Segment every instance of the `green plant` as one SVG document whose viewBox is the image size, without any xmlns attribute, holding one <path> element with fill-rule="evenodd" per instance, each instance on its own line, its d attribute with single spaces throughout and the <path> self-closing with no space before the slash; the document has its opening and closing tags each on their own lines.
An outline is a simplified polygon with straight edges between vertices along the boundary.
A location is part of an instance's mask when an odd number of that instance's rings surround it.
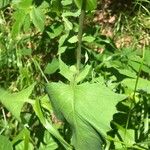
<svg viewBox="0 0 150 150">
<path fill-rule="evenodd" d="M 47 1 L 43 0 L 39 1 L 33 0 L 4 0 L 0 2 L 0 102 L 0 135 L 1 149 L 17 149 L 38 149 L 42 150 L 49 149 L 95 149 L 111 149 L 138 149 L 142 150 L 149 149 L 149 125 L 150 71 L 150 52 L 149 47 L 145 44 L 140 52 L 135 43 L 130 47 L 123 47 L 118 49 L 114 39 L 100 34 L 101 28 L 90 21 L 96 8 L 97 0 L 76 0 L 72 1 L 68 0 L 53 0 Z M 149 4 L 146 6 L 143 2 L 137 1 L 134 10 L 139 9 L 139 15 L 142 11 L 145 17 L 147 16 Z M 134 27 L 130 28 L 132 23 L 135 27 L 136 20 L 128 18 L 126 14 L 125 15 L 128 27 L 133 34 L 135 33 Z M 148 28 L 142 24 L 138 24 L 140 31 Z M 117 25 L 121 23 L 119 19 L 115 27 L 118 36 L 119 31 Z M 136 18 L 140 19 L 140 15 Z"/>
</svg>

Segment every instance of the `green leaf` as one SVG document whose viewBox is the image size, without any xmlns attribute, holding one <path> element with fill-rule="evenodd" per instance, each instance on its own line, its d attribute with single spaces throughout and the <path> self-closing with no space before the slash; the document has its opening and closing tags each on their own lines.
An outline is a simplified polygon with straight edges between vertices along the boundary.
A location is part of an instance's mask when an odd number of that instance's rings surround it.
<svg viewBox="0 0 150 150">
<path fill-rule="evenodd" d="M 67 34 L 62 35 L 59 40 L 58 43 L 59 41 L 59 48 L 62 47 L 62 46 L 67 38 L 69 34 L 70 33 L 65 33 Z"/>
<path fill-rule="evenodd" d="M 58 16 L 62 11 L 63 10 L 62 7 L 63 7 L 60 0 L 52 0 L 51 4 L 52 2 L 51 7 L 51 9 L 52 11 L 57 13 Z"/>
<path fill-rule="evenodd" d="M 46 94 L 45 96 L 40 98 L 41 104 L 42 107 L 46 109 L 50 112 L 52 112 L 52 107 L 50 102 L 49 99 L 48 95 Z"/>
<path fill-rule="evenodd" d="M 26 150 L 24 144 L 24 141 L 19 142 L 16 146 L 15 144 L 15 150 Z M 32 144 L 30 143 L 29 142 L 28 149 L 27 150 L 33 150 L 34 148 Z"/>
<path fill-rule="evenodd" d="M 63 25 L 61 25 L 55 24 L 51 26 L 51 31 L 49 32 L 47 32 L 50 38 L 52 39 L 59 36 L 63 31 Z"/>
<path fill-rule="evenodd" d="M 141 62 L 137 59 L 139 61 L 135 61 L 129 60 L 129 62 L 128 62 L 130 67 L 136 71 L 137 72 L 139 72 L 139 67 L 140 69 Z M 142 72 L 143 71 L 147 73 L 150 73 L 150 66 L 148 66 L 144 64 L 143 63 L 141 70 L 142 68 Z"/>
<path fill-rule="evenodd" d="M 33 7 L 30 13 L 30 18 L 31 16 L 32 21 L 35 26 L 39 31 L 43 32 L 45 23 L 45 18 L 43 13 L 40 8 L 37 8 Z"/>
<path fill-rule="evenodd" d="M 21 51 L 21 55 L 26 56 L 31 56 L 32 52 L 32 49 L 22 48 L 24 49 L 19 50 Z"/>
<path fill-rule="evenodd" d="M 56 150 L 58 147 L 57 143 L 55 142 L 51 135 L 48 131 L 45 131 L 44 136 L 44 144 L 41 142 L 39 150 Z"/>
<path fill-rule="evenodd" d="M 106 136 L 106 132 L 110 130 L 110 122 L 112 119 L 113 114 L 117 111 L 115 107 L 117 103 L 125 98 L 125 96 L 117 94 L 116 94 L 109 89 L 103 85 L 99 83 L 85 83 L 78 85 L 69 85 L 62 83 L 49 83 L 47 86 L 47 91 L 49 95 L 52 105 L 54 108 L 56 114 L 61 120 L 62 116 L 63 116 L 71 126 L 73 135 L 72 136 L 72 143 L 75 148 L 75 149 L 80 150 L 98 150 L 102 149 L 102 143 L 101 136 L 99 135 Z"/>
<path fill-rule="evenodd" d="M 146 49 L 145 52 L 144 61 L 147 66 L 150 66 L 150 58 L 149 60 L 150 56 L 150 50 L 148 49 Z"/>
<path fill-rule="evenodd" d="M 36 100 L 35 104 L 34 102 L 33 108 L 36 114 L 43 125 L 47 130 L 49 133 L 50 133 L 56 138 L 60 141 L 67 150 L 71 150 L 71 146 L 65 141 L 59 133 L 53 126 L 51 122 L 47 121 L 45 117 L 44 118 L 43 113 L 41 109 L 40 101 L 38 100 Z"/>
<path fill-rule="evenodd" d="M 90 65 L 86 65 L 83 69 L 83 71 L 82 69 L 78 75 L 75 80 L 77 83 L 80 82 L 85 79 L 87 75 L 88 75 L 91 68 L 91 66 Z"/>
<path fill-rule="evenodd" d="M 68 40 L 69 43 L 76 43 L 78 40 L 77 36 L 74 36 L 69 39 Z"/>
<path fill-rule="evenodd" d="M 69 80 L 67 81 L 74 82 L 78 83 L 85 79 L 89 72 L 91 68 L 91 66 L 87 65 L 84 67 L 85 68 L 81 70 L 79 74 L 76 73 L 78 72 L 75 65 L 69 66 L 71 67 L 67 66 L 60 58 L 59 63 L 60 72 L 59 73 L 67 79 Z"/>
<path fill-rule="evenodd" d="M 17 5 L 15 6 L 20 9 L 29 10 L 29 9 L 32 5 L 32 1 L 34 0 L 13 0 L 12 3 L 13 5 Z"/>
<path fill-rule="evenodd" d="M 86 3 L 87 3 L 86 6 L 86 10 L 90 10 L 90 11 L 95 9 L 97 6 L 97 0 L 86 0 Z M 78 8 L 81 8 L 81 5 L 83 0 L 74 0 L 74 1 Z M 85 1 L 85 0 L 84 0 L 84 1 Z"/>
<path fill-rule="evenodd" d="M 25 135 L 29 135 L 28 132 L 29 132 L 27 128 L 23 128 L 19 133 L 18 135 L 13 138 L 12 143 L 13 145 L 17 142 L 21 140 L 24 140 Z"/>
<path fill-rule="evenodd" d="M 12 0 L 12 4 L 17 4 L 21 2 L 23 0 Z"/>
<path fill-rule="evenodd" d="M 14 14 L 13 19 L 14 17 L 15 21 L 12 27 L 12 29 L 11 34 L 12 38 L 16 38 L 20 33 L 22 27 L 24 23 L 25 17 L 26 19 L 26 12 L 23 10 L 17 10 Z"/>
<path fill-rule="evenodd" d="M 125 129 L 123 130 L 123 129 L 118 130 L 119 135 L 120 134 L 121 137 L 124 138 L 124 142 L 126 145 L 131 146 L 135 143 L 135 138 L 134 135 L 135 135 L 135 131 L 131 129 Z M 124 138 L 124 135 L 126 135 L 125 138 Z M 126 133 L 126 134 L 125 134 Z"/>
<path fill-rule="evenodd" d="M 91 36 L 84 36 L 82 40 L 83 41 L 90 43 L 94 41 L 95 39 L 95 37 Z"/>
<path fill-rule="evenodd" d="M 113 60 L 111 64 L 107 64 L 107 67 L 110 68 L 112 67 L 116 69 L 119 73 L 128 77 L 135 78 L 137 77 L 136 73 L 132 70 L 127 69 L 123 68 L 125 69 L 120 68 L 120 65 L 118 68 L 117 64 L 116 66 L 114 61 Z"/>
<path fill-rule="evenodd" d="M 137 77 L 135 72 L 125 69 L 120 69 L 116 68 L 119 72 L 119 73 L 127 76 L 132 78 L 136 78 Z"/>
<path fill-rule="evenodd" d="M 59 70 L 59 64 L 58 59 L 54 58 L 50 64 L 49 62 L 44 71 L 45 74 L 51 74 L 55 73 L 58 68 Z"/>
<path fill-rule="evenodd" d="M 60 58 L 59 61 L 60 74 L 70 81 L 71 83 L 73 81 L 75 76 L 74 76 L 76 73 L 76 71 L 71 69 L 71 68 L 64 63 Z"/>
<path fill-rule="evenodd" d="M 65 30 L 69 31 L 67 30 L 72 30 L 73 29 L 73 25 L 72 24 L 68 19 L 67 17 L 66 19 L 66 17 L 62 15 L 62 18 L 64 22 L 65 28 Z"/>
<path fill-rule="evenodd" d="M 20 121 L 21 120 L 20 117 L 20 113 L 24 103 L 27 102 L 29 102 L 29 97 L 33 89 L 35 84 L 32 84 L 32 85 L 25 89 L 19 92 L 15 93 L 10 93 L 2 89 L 0 89 L 0 101 L 12 114 L 13 115 Z"/>
<path fill-rule="evenodd" d="M 143 17 L 142 20 L 141 20 L 145 28 L 150 29 L 150 17 L 149 16 L 147 17 Z M 149 14 L 149 11 L 148 12 Z"/>
<path fill-rule="evenodd" d="M 60 58 L 59 62 L 60 64 L 59 66 L 60 70 L 60 74 L 70 81 L 70 82 L 74 82 L 78 83 L 85 79 L 89 72 L 91 68 L 91 66 L 87 65 L 81 70 L 79 74 L 76 73 L 78 72 L 75 65 L 69 66 L 71 67 L 67 66 Z"/>
<path fill-rule="evenodd" d="M 24 20 L 23 31 L 27 33 L 28 31 L 29 33 L 31 29 L 30 26 L 31 22 L 30 21 L 30 16 L 31 15 L 27 14 Z"/>
<path fill-rule="evenodd" d="M 15 150 L 21 150 L 23 149 L 26 150 L 24 149 L 31 150 L 33 149 L 33 146 L 30 142 L 30 132 L 25 126 L 24 129 L 21 131 L 19 133 L 13 140 L 12 142 L 14 146 L 15 144 Z"/>
<path fill-rule="evenodd" d="M 145 79 L 139 78 L 137 86 L 137 90 L 141 90 L 146 92 L 150 94 L 150 81 L 149 81 Z M 134 91 L 135 85 L 136 83 L 136 79 L 126 79 L 121 82 L 130 89 Z"/>
<path fill-rule="evenodd" d="M 62 16 L 67 17 L 79 17 L 80 13 L 79 9 L 78 11 L 74 12 L 70 12 L 70 11 L 63 12 Z"/>
<path fill-rule="evenodd" d="M 118 128 L 118 132 L 119 136 L 123 139 L 124 144 L 130 147 L 131 145 L 132 147 L 135 142 L 135 131 L 132 129 L 126 129 L 124 128 L 120 125 L 114 122 L 112 123 Z M 117 140 L 118 139 L 114 140 L 117 141 Z M 120 143 L 121 145 L 121 142 Z"/>
<path fill-rule="evenodd" d="M 62 2 L 61 2 L 63 6 L 69 5 L 72 4 L 72 0 L 62 0 Z"/>
<path fill-rule="evenodd" d="M 10 0 L 1 0 L 0 3 L 0 9 L 6 6 L 10 3 Z"/>
<path fill-rule="evenodd" d="M 13 150 L 12 144 L 11 143 L 7 137 L 0 135 L 0 150 Z"/>
<path fill-rule="evenodd" d="M 59 55 L 63 53 L 64 53 L 67 48 L 67 46 L 61 46 L 63 47 L 59 47 L 58 54 Z"/>
</svg>

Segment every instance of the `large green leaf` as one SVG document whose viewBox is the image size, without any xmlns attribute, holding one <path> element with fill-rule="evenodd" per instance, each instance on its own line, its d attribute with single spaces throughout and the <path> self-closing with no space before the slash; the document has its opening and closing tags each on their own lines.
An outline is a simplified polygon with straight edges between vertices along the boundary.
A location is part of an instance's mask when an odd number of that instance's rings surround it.
<svg viewBox="0 0 150 150">
<path fill-rule="evenodd" d="M 0 150 L 13 150 L 12 144 L 11 143 L 7 137 L 0 135 Z"/>
<path fill-rule="evenodd" d="M 97 0 L 85 0 L 83 1 L 86 1 L 86 10 L 94 10 L 97 6 Z M 78 8 L 81 8 L 81 5 L 83 0 L 78 0 L 74 0 L 74 1 Z"/>
<path fill-rule="evenodd" d="M 85 83 L 78 85 L 69 85 L 62 83 L 49 83 L 47 86 L 47 91 L 49 95 L 52 104 L 54 108 L 56 114 L 59 119 L 65 119 L 71 125 L 73 134 L 72 140 L 72 144 L 73 144 L 76 150 L 100 150 L 102 146 L 101 145 L 101 136 L 106 136 L 106 132 L 110 130 L 110 121 L 112 120 L 112 116 L 115 112 L 116 110 L 115 106 L 118 102 L 119 101 L 125 98 L 125 96 L 117 94 L 113 92 L 109 89 L 103 85 L 99 83 Z"/>
<path fill-rule="evenodd" d="M 6 91 L 2 89 L 0 89 L 0 102 L 18 119 L 19 121 L 20 119 L 20 113 L 24 103 L 27 102 L 28 102 L 29 97 L 34 87 L 34 84 L 25 89 L 17 93 L 12 93 L 12 94 L 7 91 Z"/>
</svg>

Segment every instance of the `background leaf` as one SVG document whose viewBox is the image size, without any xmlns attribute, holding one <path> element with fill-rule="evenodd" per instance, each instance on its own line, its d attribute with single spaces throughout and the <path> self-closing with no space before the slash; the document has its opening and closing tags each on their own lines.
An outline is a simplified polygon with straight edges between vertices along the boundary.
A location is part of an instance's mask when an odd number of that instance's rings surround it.
<svg viewBox="0 0 150 150">
<path fill-rule="evenodd" d="M 35 26 L 39 31 L 43 32 L 44 29 L 45 19 L 44 15 L 40 8 L 33 7 L 31 13 L 30 11 L 30 16 L 32 20 L 32 21 Z"/>
<path fill-rule="evenodd" d="M 12 93 L 12 94 L 7 91 L 3 90 L 4 89 L 0 89 L 0 101 L 12 114 L 13 115 L 20 121 L 20 113 L 24 103 L 29 101 L 28 100 L 28 99 L 33 89 L 35 84 L 32 84 L 32 85 L 25 89 L 17 93 Z"/>
<path fill-rule="evenodd" d="M 88 0 L 86 1 L 87 3 L 86 10 L 94 10 L 96 8 L 97 4 L 97 0 Z M 74 0 L 74 1 L 78 8 L 81 8 L 82 0 Z"/>
<path fill-rule="evenodd" d="M 66 31 L 71 30 L 73 29 L 73 25 L 68 19 L 68 18 L 62 15 L 62 18 L 64 22 L 65 30 L 68 30 Z"/>
<path fill-rule="evenodd" d="M 58 147 L 57 143 L 55 142 L 51 135 L 48 131 L 45 131 L 44 136 L 44 144 L 41 144 L 39 150 L 56 150 Z"/>
<path fill-rule="evenodd" d="M 52 2 L 50 3 L 52 3 L 51 7 L 52 11 L 57 13 L 58 16 L 60 13 L 61 13 L 63 9 L 62 8 L 62 4 L 60 0 L 52 0 Z"/>
<path fill-rule="evenodd" d="M 12 144 L 11 143 L 7 137 L 0 135 L 0 150 L 13 150 Z"/>
<path fill-rule="evenodd" d="M 52 74 L 56 72 L 56 71 L 59 67 L 59 63 L 57 59 L 55 58 L 54 58 L 51 63 L 48 63 L 44 71 L 44 73 L 48 74 Z"/>
<path fill-rule="evenodd" d="M 24 129 L 21 131 L 20 132 L 13 140 L 12 142 L 14 146 L 15 144 L 15 150 L 21 150 L 23 149 L 26 150 L 24 149 L 31 150 L 33 149 L 33 146 L 30 141 L 30 132 L 25 126 Z"/>
<path fill-rule="evenodd" d="M 64 30 L 62 25 L 56 24 L 52 25 L 51 25 L 50 29 L 52 30 L 48 32 L 47 32 L 50 38 L 52 39 L 59 36 L 63 31 Z"/>
<path fill-rule="evenodd" d="M 0 9 L 6 6 L 10 3 L 10 0 L 1 0 L 0 3 Z"/>
<path fill-rule="evenodd" d="M 150 93 L 150 81 L 149 81 L 145 79 L 139 78 L 137 86 L 137 90 L 141 90 L 146 92 L 149 93 Z M 125 79 L 125 81 L 124 79 L 122 83 L 130 89 L 132 89 L 134 91 L 136 80 L 137 79 Z"/>
<path fill-rule="evenodd" d="M 19 33 L 20 35 L 21 27 L 23 26 L 26 15 L 26 12 L 23 10 L 18 10 L 18 12 L 17 10 L 15 14 L 14 12 L 14 16 L 13 16 L 15 20 L 15 22 L 12 27 L 12 31 L 11 32 L 12 38 L 16 38 L 18 35 Z"/>
</svg>

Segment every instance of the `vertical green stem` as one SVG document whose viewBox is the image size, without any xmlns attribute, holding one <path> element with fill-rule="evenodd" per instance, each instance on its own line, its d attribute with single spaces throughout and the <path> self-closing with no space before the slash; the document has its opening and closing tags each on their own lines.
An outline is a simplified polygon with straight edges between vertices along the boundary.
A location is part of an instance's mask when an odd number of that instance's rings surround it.
<svg viewBox="0 0 150 150">
<path fill-rule="evenodd" d="M 126 132 L 129 124 L 129 120 L 131 116 L 132 108 L 135 101 L 136 96 L 136 92 L 138 84 L 138 83 L 142 69 L 145 55 L 145 45 L 143 49 L 143 54 L 141 62 L 138 73 L 135 84 L 133 96 L 133 100 L 131 101 L 130 108 L 127 119 L 126 127 L 125 128 L 124 141 L 126 137 Z"/>
<path fill-rule="evenodd" d="M 79 20 L 79 26 L 78 37 L 78 41 L 77 56 L 77 69 L 79 73 L 81 61 L 81 51 L 82 41 L 83 29 L 84 19 L 85 15 L 86 5 L 87 0 L 82 0 L 81 11 L 80 17 Z"/>
</svg>

